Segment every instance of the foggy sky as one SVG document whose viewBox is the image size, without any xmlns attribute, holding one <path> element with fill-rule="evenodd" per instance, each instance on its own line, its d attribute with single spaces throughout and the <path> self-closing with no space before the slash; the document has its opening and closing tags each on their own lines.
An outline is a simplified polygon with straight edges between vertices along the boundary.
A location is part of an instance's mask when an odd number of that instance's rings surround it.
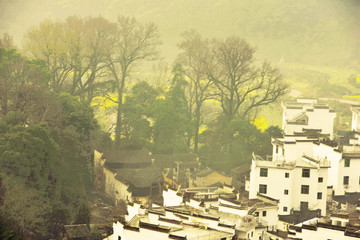
<svg viewBox="0 0 360 240">
<path fill-rule="evenodd" d="M 173 58 L 177 50 L 176 44 L 181 40 L 180 33 L 193 28 L 208 37 L 224 37 L 230 35 L 239 35 L 257 47 L 259 54 L 267 58 L 274 59 L 289 58 L 296 62 L 302 53 L 301 49 L 306 49 L 308 44 L 312 46 L 314 54 L 324 55 L 324 63 L 331 58 L 345 54 L 344 60 L 351 62 L 356 61 L 355 65 L 359 63 L 360 20 L 359 13 L 360 0 L 305 0 L 299 1 L 287 0 L 164 0 L 13 0 L 0 0 L 0 34 L 6 32 L 12 35 L 17 46 L 21 48 L 21 42 L 25 32 L 31 27 L 38 25 L 43 19 L 62 20 L 71 15 L 86 16 L 102 16 L 114 22 L 117 15 L 125 15 L 134 16 L 143 22 L 151 21 L 158 25 L 163 42 L 162 54 L 169 59 Z M 307 61 L 311 61 L 312 56 L 306 56 Z"/>
</svg>

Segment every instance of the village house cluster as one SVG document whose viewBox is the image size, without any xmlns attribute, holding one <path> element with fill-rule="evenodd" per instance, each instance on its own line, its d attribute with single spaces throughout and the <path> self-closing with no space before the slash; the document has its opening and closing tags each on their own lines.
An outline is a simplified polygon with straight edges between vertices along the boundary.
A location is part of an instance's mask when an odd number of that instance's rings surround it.
<svg viewBox="0 0 360 240">
<path fill-rule="evenodd" d="M 254 153 L 250 168 L 234 170 L 232 176 L 202 166 L 198 157 L 192 154 L 169 155 L 165 154 L 154 154 L 146 150 L 122 151 L 111 149 L 105 149 L 101 152 L 94 152 L 94 162 L 97 188 L 104 190 L 118 204 L 123 204 L 127 209 L 126 213 L 114 221 L 112 234 L 104 239 L 110 240 L 163 239 L 219 239 L 277 240 L 294 239 L 311 240 L 315 239 L 336 240 L 360 239 L 360 106 L 352 106 L 352 135 L 347 139 L 342 138 L 333 132 L 336 114 L 327 104 L 314 99 L 299 99 L 295 101 L 286 101 L 282 102 L 283 114 L 283 137 L 272 139 L 273 151 L 271 156 L 263 158 Z M 244 182 L 234 181 L 239 178 L 239 171 Z"/>
</svg>

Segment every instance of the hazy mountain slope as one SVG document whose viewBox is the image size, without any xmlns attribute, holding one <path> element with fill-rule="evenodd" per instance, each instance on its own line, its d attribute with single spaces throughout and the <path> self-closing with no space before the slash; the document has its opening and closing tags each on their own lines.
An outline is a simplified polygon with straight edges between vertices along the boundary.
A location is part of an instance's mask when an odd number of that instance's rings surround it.
<svg viewBox="0 0 360 240">
<path fill-rule="evenodd" d="M 31 0 L 27 1 L 19 0 L 0 0 L 0 32 L 6 31 L 15 36 L 16 42 L 20 42 L 22 35 L 27 28 L 38 23 L 44 18 L 63 18 L 76 14 L 83 16 L 92 15 L 101 15 L 115 21 L 117 14 L 132 15 L 143 21 L 153 21 L 158 25 L 164 42 L 163 47 L 163 55 L 169 60 L 173 59 L 177 51 L 176 45 L 180 40 L 180 32 L 193 28 L 206 36 L 219 38 L 229 35 L 240 35 L 258 48 L 258 57 L 278 61 L 323 65 L 352 65 L 359 60 L 359 33 L 360 19 L 358 15 L 359 11 L 360 1 L 356 0 L 304 0 L 300 1 L 264 0 L 171 0 L 102 0 L 59 0 L 55 1 L 41 0 Z"/>
</svg>

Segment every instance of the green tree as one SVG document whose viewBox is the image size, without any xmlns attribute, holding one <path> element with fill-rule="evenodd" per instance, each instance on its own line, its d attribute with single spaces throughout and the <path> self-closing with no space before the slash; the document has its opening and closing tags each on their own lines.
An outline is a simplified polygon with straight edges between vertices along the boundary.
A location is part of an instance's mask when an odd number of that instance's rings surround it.
<svg viewBox="0 0 360 240">
<path fill-rule="evenodd" d="M 6 216 L 6 219 L 12 229 L 19 232 L 20 237 L 24 239 L 46 239 L 47 232 L 46 225 L 44 219 L 46 215 L 49 208 L 49 203 L 43 199 L 39 191 L 32 188 L 29 188 L 22 183 L 15 181 L 12 179 L 8 178 L 6 189 L 4 197 L 4 201 L 2 205 L 0 205 L 0 212 L 2 216 Z"/>
<path fill-rule="evenodd" d="M 0 48 L 0 96 L 1 116 L 5 117 L 7 113 L 10 106 L 11 100 L 10 102 L 12 96 L 16 95 L 15 91 L 25 84 L 21 75 L 24 68 L 25 60 L 15 49 L 10 49 Z"/>
<path fill-rule="evenodd" d="M 150 109 L 154 104 L 159 92 L 144 81 L 134 85 L 132 89 L 130 94 L 125 98 L 125 102 L 123 108 L 123 123 L 122 134 L 125 138 L 124 139 L 124 147 L 128 149 L 141 149 L 148 146 L 150 142 L 152 135 L 152 129 L 150 125 L 151 117 L 151 113 Z"/>
<path fill-rule="evenodd" d="M 153 116 L 155 121 L 154 126 L 154 131 L 153 135 L 154 139 L 154 151 L 164 153 L 186 152 L 189 150 L 187 142 L 188 135 L 192 133 L 192 126 L 191 117 L 187 107 L 188 105 L 184 89 L 187 82 L 186 82 L 182 73 L 178 68 L 180 66 L 176 66 L 173 71 L 173 79 L 171 88 L 165 96 L 165 99 L 157 99 L 153 111 Z"/>
<path fill-rule="evenodd" d="M 77 210 L 77 211 L 74 224 L 90 224 L 90 218 L 91 218 L 90 214 L 90 210 L 86 202 L 84 201 L 82 202 L 81 202 Z"/>
<path fill-rule="evenodd" d="M 239 119 L 235 119 L 228 123 L 226 117 L 220 117 L 214 125 L 206 132 L 207 138 L 204 146 L 201 150 L 201 155 L 207 164 L 216 169 L 223 170 L 228 170 L 241 164 L 248 163 L 250 164 L 253 152 L 266 158 L 267 155 L 271 155 L 272 151 L 271 138 L 267 132 L 262 132 L 253 125 L 248 122 L 250 121 Z"/>
</svg>

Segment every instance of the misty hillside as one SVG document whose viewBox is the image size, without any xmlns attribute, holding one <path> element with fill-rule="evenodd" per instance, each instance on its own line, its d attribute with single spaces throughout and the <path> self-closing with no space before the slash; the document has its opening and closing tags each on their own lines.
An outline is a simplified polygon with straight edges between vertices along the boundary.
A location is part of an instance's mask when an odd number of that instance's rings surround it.
<svg viewBox="0 0 360 240">
<path fill-rule="evenodd" d="M 17 0 L 10 1 L 0 0 L 0 32 L 7 32 L 15 37 L 15 42 L 21 43 L 22 36 L 30 26 L 37 25 L 45 18 L 55 19 L 56 18 L 63 19 L 70 15 L 93 16 L 101 15 L 113 21 L 117 15 L 128 15 L 137 17 L 141 21 L 152 21 L 159 26 L 163 42 L 162 53 L 165 58 L 171 62 L 178 52 L 177 47 L 182 32 L 193 28 L 205 36 L 221 38 L 230 35 L 237 35 L 244 38 L 258 49 L 257 54 L 259 58 L 266 58 L 276 63 L 280 62 L 304 64 L 350 67 L 354 67 L 359 60 L 359 31 L 360 21 L 358 16 L 360 1 L 356 0 L 306 0 L 300 1 L 256 0 L 250 1 L 240 0 L 167 0 L 102 0 L 59 0 L 55 1 L 41 0 L 31 0 L 27 1 Z"/>
</svg>

